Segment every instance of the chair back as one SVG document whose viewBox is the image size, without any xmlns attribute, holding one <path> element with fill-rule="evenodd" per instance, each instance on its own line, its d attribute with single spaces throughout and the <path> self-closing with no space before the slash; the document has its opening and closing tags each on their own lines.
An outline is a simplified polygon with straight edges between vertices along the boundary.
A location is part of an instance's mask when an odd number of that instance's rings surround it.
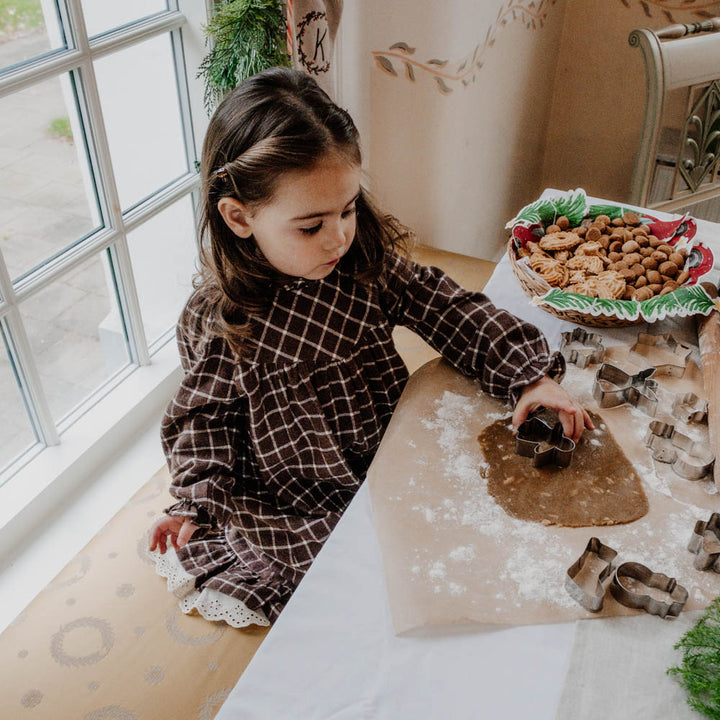
<svg viewBox="0 0 720 720">
<path fill-rule="evenodd" d="M 646 105 L 643 129 L 631 187 L 631 202 L 637 205 L 674 212 L 687 210 L 698 217 L 720 222 L 720 17 L 687 25 L 673 25 L 658 31 L 643 28 L 635 30 L 629 36 L 630 45 L 642 49 L 646 72 Z"/>
</svg>

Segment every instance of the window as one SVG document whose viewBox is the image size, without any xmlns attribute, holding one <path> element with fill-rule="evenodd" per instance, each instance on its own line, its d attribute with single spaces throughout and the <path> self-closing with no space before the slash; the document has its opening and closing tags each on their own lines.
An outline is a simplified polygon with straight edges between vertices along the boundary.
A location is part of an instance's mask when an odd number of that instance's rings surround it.
<svg viewBox="0 0 720 720">
<path fill-rule="evenodd" d="M 200 27 L 205 21 L 205 3 L 188 0 L 0 0 L 0 364 L 0 485 L 45 447 L 59 444 L 72 422 L 137 368 L 150 364 L 155 353 L 173 338 L 176 318 L 190 290 L 196 255 L 197 145 L 205 122 L 195 70 L 203 50 Z"/>
</svg>

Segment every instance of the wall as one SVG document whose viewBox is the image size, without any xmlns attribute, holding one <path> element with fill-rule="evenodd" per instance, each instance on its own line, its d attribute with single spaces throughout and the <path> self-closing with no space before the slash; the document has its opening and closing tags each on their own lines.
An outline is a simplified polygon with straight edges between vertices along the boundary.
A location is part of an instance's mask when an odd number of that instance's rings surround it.
<svg viewBox="0 0 720 720">
<path fill-rule="evenodd" d="M 442 3 L 427 0 L 346 0 L 341 28 L 339 102 L 349 108 L 362 133 L 368 182 L 383 206 L 417 231 L 421 243 L 485 259 L 497 259 L 505 243 L 504 224 L 525 204 L 535 199 L 546 186 L 567 189 L 581 187 L 600 198 L 623 200 L 628 196 L 645 103 L 644 66 L 640 50 L 628 46 L 628 34 L 636 27 L 660 28 L 672 22 L 695 22 L 707 13 L 720 15 L 720 2 L 697 0 L 452 0 Z M 469 74 L 473 52 L 483 65 Z M 434 59 L 447 62 L 443 65 L 428 62 Z"/>
<path fill-rule="evenodd" d="M 537 197 L 565 0 L 534 2 L 527 0 L 454 0 L 444 3 L 409 0 L 365 0 L 360 11 L 359 0 L 344 3 L 342 100 L 354 115 L 362 132 L 370 184 L 381 204 L 415 229 L 421 242 L 440 248 L 478 257 L 495 259 L 505 243 L 504 224 L 525 204 Z"/>
</svg>

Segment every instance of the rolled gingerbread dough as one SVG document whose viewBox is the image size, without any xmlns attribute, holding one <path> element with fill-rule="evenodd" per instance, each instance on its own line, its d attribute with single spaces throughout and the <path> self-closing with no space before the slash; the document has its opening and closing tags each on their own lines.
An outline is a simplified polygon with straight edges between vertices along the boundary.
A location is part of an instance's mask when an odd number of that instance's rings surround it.
<svg viewBox="0 0 720 720">
<path fill-rule="evenodd" d="M 575 449 L 570 467 L 564 468 L 548 465 L 536 469 L 531 458 L 520 456 L 515 453 L 515 437 L 506 419 L 497 421 L 486 427 L 478 438 L 487 464 L 488 492 L 509 515 L 521 519 L 551 525 L 575 527 L 613 525 L 633 522 L 648 513 L 649 506 L 640 478 L 601 418 L 591 413 L 596 430 L 591 432 L 586 431 Z"/>
</svg>

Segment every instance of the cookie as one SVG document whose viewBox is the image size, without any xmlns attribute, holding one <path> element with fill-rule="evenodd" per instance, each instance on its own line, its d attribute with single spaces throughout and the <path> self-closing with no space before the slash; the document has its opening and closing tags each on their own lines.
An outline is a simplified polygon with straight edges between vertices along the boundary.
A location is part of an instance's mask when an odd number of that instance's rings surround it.
<svg viewBox="0 0 720 720">
<path fill-rule="evenodd" d="M 576 233 L 568 231 L 559 231 L 547 234 L 540 239 L 539 244 L 540 248 L 547 251 L 568 250 L 574 248 L 581 243 L 581 238 Z"/>
</svg>

